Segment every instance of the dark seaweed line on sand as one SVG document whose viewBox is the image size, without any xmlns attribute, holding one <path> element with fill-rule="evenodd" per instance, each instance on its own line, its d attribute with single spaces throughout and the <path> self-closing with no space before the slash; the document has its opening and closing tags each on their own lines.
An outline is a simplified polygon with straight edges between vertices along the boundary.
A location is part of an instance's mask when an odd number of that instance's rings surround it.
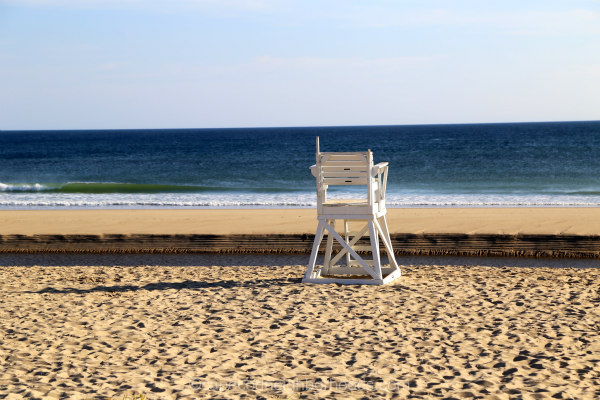
<svg viewBox="0 0 600 400">
<path fill-rule="evenodd" d="M 0 253 L 189 253 L 249 253 L 272 254 L 309 254 L 315 237 L 309 234 L 227 235 L 208 235 L 192 234 L 170 235 L 134 234 L 130 235 L 116 234 L 105 235 L 0 235 Z M 434 234 L 392 234 L 392 242 L 396 255 L 500 256 L 525 257 L 596 258 L 600 258 L 600 235 L 553 235 L 531 234 L 506 235 L 498 234 L 467 234 L 438 233 Z M 323 252 L 324 240 L 321 248 Z"/>
</svg>

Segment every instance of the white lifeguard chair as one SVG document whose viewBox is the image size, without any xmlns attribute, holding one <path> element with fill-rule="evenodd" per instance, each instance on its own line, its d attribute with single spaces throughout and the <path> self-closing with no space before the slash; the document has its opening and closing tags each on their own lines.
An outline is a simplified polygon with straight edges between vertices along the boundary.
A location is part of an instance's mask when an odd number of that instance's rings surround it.
<svg viewBox="0 0 600 400">
<path fill-rule="evenodd" d="M 401 276 L 401 271 L 395 259 L 386 218 L 385 197 L 388 167 L 387 162 L 374 165 L 372 151 L 360 152 L 319 152 L 319 137 L 316 138 L 316 164 L 310 167 L 312 173 L 317 179 L 317 199 L 318 225 L 308 266 L 302 282 L 313 283 L 366 284 L 387 284 Z M 328 198 L 328 187 L 333 186 L 350 186 L 365 186 L 367 190 L 361 193 L 367 197 L 354 199 L 340 198 Z M 327 240 L 323 265 L 317 268 L 316 263 L 319 248 L 326 231 Z M 381 236 L 391 266 L 383 268 L 381 262 L 379 240 Z M 343 247 L 332 259 L 334 239 Z M 371 245 L 361 245 L 357 244 L 363 236 L 369 236 Z M 356 252 L 371 252 L 373 258 L 368 261 Z M 342 220 L 343 229 L 340 235 L 335 229 L 337 220 Z M 349 230 L 349 224 L 360 224 L 356 231 Z M 336 264 L 345 256 L 345 266 Z"/>
</svg>

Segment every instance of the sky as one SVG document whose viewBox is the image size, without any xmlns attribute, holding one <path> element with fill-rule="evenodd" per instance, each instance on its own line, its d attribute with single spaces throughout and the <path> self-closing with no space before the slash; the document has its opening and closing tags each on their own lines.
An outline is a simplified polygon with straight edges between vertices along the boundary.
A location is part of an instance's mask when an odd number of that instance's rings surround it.
<svg viewBox="0 0 600 400">
<path fill-rule="evenodd" d="M 425 124 L 499 122 L 600 120 L 600 0 L 395 0 L 167 0 L 0 0 L 0 130 L 59 129 L 121 129 Z"/>
</svg>

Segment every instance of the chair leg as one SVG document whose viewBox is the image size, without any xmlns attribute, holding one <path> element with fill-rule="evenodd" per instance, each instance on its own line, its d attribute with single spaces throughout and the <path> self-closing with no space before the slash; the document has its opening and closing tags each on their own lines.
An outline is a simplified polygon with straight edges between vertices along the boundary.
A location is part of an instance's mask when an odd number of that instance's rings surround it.
<svg viewBox="0 0 600 400">
<path fill-rule="evenodd" d="M 319 247 L 324 235 L 324 227 L 323 222 L 319 221 L 318 225 L 313 244 L 313 246 L 307 269 L 305 273 L 303 281 L 309 280 L 309 279 L 313 278 L 314 270 Z"/>
<path fill-rule="evenodd" d="M 332 235 L 329 231 L 327 234 L 327 238 L 326 251 L 323 264 L 322 275 L 327 275 L 329 272 L 331 265 L 331 259 L 333 244 L 333 237 Z M 331 226 L 331 227 L 335 229 L 335 220 L 328 220 L 328 222 Z"/>
<path fill-rule="evenodd" d="M 383 239 L 386 250 L 389 260 L 390 264 L 394 266 L 397 270 L 399 267 L 395 258 L 390 235 L 386 217 L 385 215 L 379 218 L 379 226 L 382 232 Z"/>
<path fill-rule="evenodd" d="M 371 247 L 373 258 L 373 265 L 376 275 L 376 279 L 383 279 L 382 274 L 380 257 L 379 242 L 378 231 L 375 225 L 375 221 L 373 220 L 368 221 L 369 227 Z"/>
<path fill-rule="evenodd" d="M 344 227 L 345 235 L 345 239 L 347 243 L 350 243 L 349 230 L 348 220 L 344 220 Z M 347 267 L 351 267 L 351 258 L 349 253 L 346 253 L 346 265 Z"/>
</svg>

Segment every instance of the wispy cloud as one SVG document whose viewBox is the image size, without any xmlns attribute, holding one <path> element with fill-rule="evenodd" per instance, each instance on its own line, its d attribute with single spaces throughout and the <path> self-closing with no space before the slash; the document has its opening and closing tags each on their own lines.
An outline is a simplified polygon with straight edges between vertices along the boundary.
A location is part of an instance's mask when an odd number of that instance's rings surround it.
<svg viewBox="0 0 600 400">
<path fill-rule="evenodd" d="M 441 7 L 439 3 L 434 6 L 428 6 L 426 1 L 415 7 L 408 8 L 384 6 L 370 3 L 341 8 L 338 13 L 330 16 L 333 20 L 355 27 L 374 28 L 419 28 L 443 27 L 456 28 L 479 28 L 487 30 L 492 29 L 510 34 L 523 35 L 550 35 L 558 33 L 568 35 L 591 34 L 600 34 L 600 9 L 593 4 L 577 2 L 567 3 L 560 9 L 541 6 L 536 7 L 523 7 L 518 4 L 497 10 L 491 10 L 487 8 L 468 7 L 455 6 L 445 4 Z"/>
<path fill-rule="evenodd" d="M 108 8 L 112 9 L 121 7 L 126 8 L 136 8 L 142 10 L 154 10 L 159 9 L 163 10 L 188 8 L 222 10 L 239 10 L 258 11 L 278 8 L 281 3 L 287 3 L 273 0 L 171 0 L 167 1 L 153 0 L 0 0 L 0 4 L 5 4 L 26 6 L 51 7 L 57 6 L 75 8 L 85 8 L 89 7 L 100 8 Z"/>
<path fill-rule="evenodd" d="M 506 32 L 518 35 L 546 36 L 559 34 L 563 36 L 580 35 L 600 35 L 600 11 L 579 8 L 560 11 L 555 11 L 551 12 L 543 11 L 536 11 L 520 14 L 510 14 L 499 17 L 495 22 L 497 27 L 505 26 Z"/>
<path fill-rule="evenodd" d="M 182 5 L 194 5 L 203 7 L 207 7 L 231 9 L 262 10 L 271 9 L 276 6 L 277 2 L 272 0 L 179 0 L 172 3 L 179 3 Z"/>
<path fill-rule="evenodd" d="M 142 4 L 144 0 L 0 0 L 0 4 L 22 5 L 29 6 L 70 6 L 77 7 L 89 5 L 96 5 L 135 4 Z"/>
<path fill-rule="evenodd" d="M 255 58 L 251 65 L 262 68 L 287 68 L 310 70 L 321 69 L 328 69 L 341 70 L 349 68 L 356 69 L 387 68 L 393 68 L 401 66 L 411 66 L 422 65 L 432 60 L 435 57 L 422 57 L 418 56 L 412 57 L 376 57 L 372 58 L 360 57 L 334 58 L 317 57 L 286 57 L 264 56 Z"/>
<path fill-rule="evenodd" d="M 99 8 L 116 9 L 123 8 L 144 11 L 169 11 L 194 10 L 224 15 L 243 13 L 263 13 L 274 14 L 289 22 L 304 23 L 315 21 L 326 22 L 332 25 L 343 25 L 356 29 L 366 28 L 383 29 L 400 27 L 405 28 L 428 28 L 435 27 L 491 29 L 513 35 L 552 35 L 557 33 L 571 35 L 600 34 L 600 0 L 586 0 L 555 2 L 549 4 L 542 2 L 535 3 L 510 1 L 492 6 L 464 0 L 450 2 L 427 0 L 412 2 L 376 0 L 367 2 L 354 2 L 342 0 L 303 1 L 297 0 L 97 0 L 0 0 L 0 4 L 40 7 Z"/>
</svg>

